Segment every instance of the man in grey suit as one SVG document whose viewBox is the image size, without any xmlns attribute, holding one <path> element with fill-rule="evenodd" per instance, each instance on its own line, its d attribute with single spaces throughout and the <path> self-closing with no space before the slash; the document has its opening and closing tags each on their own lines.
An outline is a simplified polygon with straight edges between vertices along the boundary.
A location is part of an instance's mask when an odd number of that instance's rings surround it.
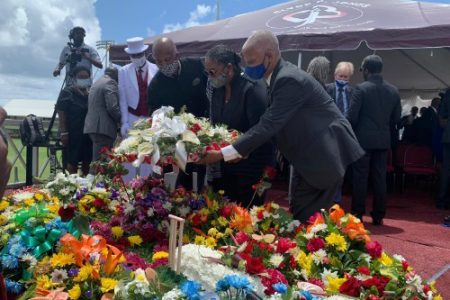
<svg viewBox="0 0 450 300">
<path fill-rule="evenodd" d="M 259 31 L 250 36 L 245 43 L 242 50 L 243 57 L 247 66 L 245 71 L 252 79 L 259 79 L 264 78 L 268 86 L 269 105 L 265 113 L 261 116 L 260 121 L 243 135 L 234 144 L 217 151 L 209 152 L 203 162 L 209 163 L 223 159 L 227 161 L 244 157 L 273 137 L 280 151 L 294 167 L 295 172 L 292 190 L 291 210 L 295 218 L 303 222 L 307 221 L 309 217 L 323 208 L 327 209 L 331 204 L 336 188 L 343 178 L 347 166 L 363 156 L 364 152 L 359 145 L 349 123 L 336 106 L 323 87 L 310 75 L 282 59 L 277 38 L 269 31 Z"/>
<path fill-rule="evenodd" d="M 353 185 L 352 212 L 361 219 L 365 212 L 365 202 L 367 195 L 368 176 L 371 170 L 373 183 L 373 210 L 371 214 L 374 225 L 382 225 L 386 210 L 386 183 L 387 153 L 391 146 L 391 129 L 400 121 L 401 109 L 400 97 L 397 88 L 384 81 L 381 74 L 383 66 L 381 57 L 374 55 L 370 55 L 363 59 L 361 67 L 365 81 L 357 86 L 353 92 L 350 107 L 347 115 L 360 144 L 367 153 L 353 165 Z"/>
<path fill-rule="evenodd" d="M 116 138 L 121 118 L 118 94 L 118 72 L 116 68 L 107 68 L 104 75 L 93 84 L 90 90 L 88 101 L 88 112 L 86 116 L 84 128 L 84 133 L 89 135 L 93 143 L 93 161 L 97 161 L 100 156 L 100 150 L 104 147 L 111 148 Z M 90 173 L 93 174 L 93 169 L 91 168 Z"/>
</svg>

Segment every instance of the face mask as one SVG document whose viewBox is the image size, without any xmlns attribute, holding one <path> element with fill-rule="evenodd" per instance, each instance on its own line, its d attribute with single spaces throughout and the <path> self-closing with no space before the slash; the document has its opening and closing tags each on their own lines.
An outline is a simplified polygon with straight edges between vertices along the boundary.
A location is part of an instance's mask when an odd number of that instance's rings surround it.
<svg viewBox="0 0 450 300">
<path fill-rule="evenodd" d="M 339 87 L 343 87 L 347 85 L 348 83 L 348 81 L 344 80 L 335 80 L 337 86 Z"/>
<path fill-rule="evenodd" d="M 255 80 L 259 80 L 259 79 L 263 78 L 263 77 L 267 70 L 266 66 L 264 64 L 264 59 L 263 62 L 260 64 L 256 66 L 251 67 L 247 66 L 244 71 L 249 77 Z"/>
<path fill-rule="evenodd" d="M 168 77 L 176 77 L 176 76 L 178 73 L 179 64 L 178 60 L 176 60 L 172 63 L 160 66 L 158 66 L 159 68 L 159 72 L 160 70 L 162 74 Z"/>
<path fill-rule="evenodd" d="M 87 88 L 91 86 L 91 79 L 87 78 L 89 79 L 76 79 L 76 85 L 80 88 Z"/>
<path fill-rule="evenodd" d="M 226 75 L 222 73 L 216 78 L 210 78 L 210 83 L 212 87 L 217 89 L 222 87 L 226 84 L 228 79 Z"/>
<path fill-rule="evenodd" d="M 130 57 L 131 61 L 135 67 L 137 69 L 143 66 L 146 62 L 146 57 L 144 56 L 137 58 L 131 58 Z"/>
</svg>

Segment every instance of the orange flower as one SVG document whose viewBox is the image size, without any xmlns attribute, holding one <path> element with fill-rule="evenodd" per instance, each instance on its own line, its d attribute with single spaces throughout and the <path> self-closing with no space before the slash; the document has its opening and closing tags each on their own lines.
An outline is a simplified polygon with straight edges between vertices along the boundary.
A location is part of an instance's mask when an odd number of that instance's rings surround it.
<svg viewBox="0 0 450 300">
<path fill-rule="evenodd" d="M 311 224 L 307 226 L 307 232 L 309 233 L 313 227 L 320 224 L 324 224 L 325 222 L 322 214 L 318 212 L 311 216 L 310 219 L 307 221 Z"/>
<path fill-rule="evenodd" d="M 341 230 L 348 235 L 351 240 L 363 240 L 367 242 L 370 241 L 370 236 L 369 238 L 368 233 L 364 226 L 364 225 L 359 219 L 352 215 L 348 215 L 348 221 L 344 228 Z"/>
<path fill-rule="evenodd" d="M 239 206 L 235 206 L 234 209 L 234 216 L 231 221 L 230 223 L 230 227 L 234 229 L 235 228 L 236 228 L 241 231 L 248 232 L 246 233 L 251 233 L 253 228 L 252 227 L 252 221 L 250 213 L 244 208 Z"/>
<path fill-rule="evenodd" d="M 334 223 L 339 226 L 341 225 L 341 221 L 340 220 L 345 214 L 344 210 L 337 204 L 336 204 L 332 206 L 329 211 L 330 213 L 330 218 L 333 222 Z"/>
</svg>

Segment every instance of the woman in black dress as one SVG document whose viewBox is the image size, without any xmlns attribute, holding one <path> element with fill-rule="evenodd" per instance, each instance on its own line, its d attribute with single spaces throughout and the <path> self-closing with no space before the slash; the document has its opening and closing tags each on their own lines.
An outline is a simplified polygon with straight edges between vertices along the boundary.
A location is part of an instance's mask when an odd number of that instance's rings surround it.
<svg viewBox="0 0 450 300">
<path fill-rule="evenodd" d="M 90 71 L 86 67 L 79 66 L 73 69 L 73 76 L 76 80 L 75 85 L 64 88 L 59 97 L 56 107 L 59 118 L 59 125 L 61 141 L 62 145 L 66 147 L 66 159 L 67 163 L 66 168 L 71 174 L 78 172 L 78 165 L 81 161 L 81 169 L 83 175 L 87 175 L 89 171 L 89 166 L 92 160 L 92 142 L 87 134 L 82 133 L 88 108 L 88 98 L 89 88 L 91 84 Z"/>
<path fill-rule="evenodd" d="M 267 88 L 265 82 L 251 80 L 243 74 L 240 67 L 240 57 L 233 51 L 222 45 L 218 45 L 207 52 L 205 59 L 205 67 L 212 90 L 211 100 L 210 119 L 213 124 L 224 124 L 241 132 L 245 132 L 258 122 L 267 107 Z M 236 163 L 220 163 L 220 175 L 210 180 L 215 190 L 224 190 L 226 195 L 232 200 L 237 202 L 246 207 L 250 205 L 262 205 L 265 197 L 256 195 L 251 203 L 255 191 L 251 188 L 262 178 L 264 167 L 274 165 L 274 150 L 271 142 L 263 145 L 249 155 L 249 157 Z"/>
</svg>

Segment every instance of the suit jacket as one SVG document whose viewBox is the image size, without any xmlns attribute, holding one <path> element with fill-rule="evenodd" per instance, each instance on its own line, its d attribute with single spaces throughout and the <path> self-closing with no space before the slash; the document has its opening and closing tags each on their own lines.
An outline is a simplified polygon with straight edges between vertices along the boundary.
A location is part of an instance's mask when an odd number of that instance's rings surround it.
<svg viewBox="0 0 450 300">
<path fill-rule="evenodd" d="M 336 84 L 334 83 L 330 83 L 325 85 L 328 94 L 332 97 L 335 103 L 337 103 L 336 86 Z M 350 102 L 353 91 L 353 87 L 349 85 L 347 85 L 344 92 L 345 92 L 347 103 L 347 111 L 350 106 Z M 344 114 L 347 112 L 343 112 Z"/>
<path fill-rule="evenodd" d="M 136 74 L 136 70 L 133 64 L 131 63 L 126 65 L 119 69 L 119 94 L 120 106 L 121 112 L 122 124 L 128 123 L 128 107 L 131 107 L 132 109 L 136 109 L 139 102 L 139 89 Z M 157 73 L 158 69 L 156 65 L 151 63 L 147 61 L 146 67 L 148 76 L 147 77 L 147 84 L 149 84 L 155 74 Z"/>
<path fill-rule="evenodd" d="M 343 178 L 348 165 L 360 158 L 365 153 L 360 147 L 349 123 L 336 106 L 321 84 L 308 74 L 290 63 L 280 60 L 272 73 L 269 90 L 269 107 L 261 117 L 259 122 L 237 140 L 232 146 L 243 156 L 245 156 L 273 137 L 280 151 L 290 162 L 307 183 L 319 189 L 327 189 L 334 185 Z"/>
<path fill-rule="evenodd" d="M 397 88 L 384 81 L 381 75 L 375 74 L 368 77 L 368 80 L 356 86 L 352 96 L 350 108 L 347 114 L 349 120 L 352 125 L 359 142 L 364 149 L 389 149 L 391 146 L 391 129 L 400 121 L 401 109 L 400 97 Z"/>
<path fill-rule="evenodd" d="M 442 100 L 439 111 L 439 117 L 444 120 L 447 120 L 443 126 L 444 130 L 442 138 L 442 143 L 446 144 L 450 143 L 450 123 L 449 119 L 450 111 L 450 89 L 448 89 L 445 94 Z"/>
<path fill-rule="evenodd" d="M 109 77 L 108 75 L 104 75 L 94 83 L 90 90 L 88 101 L 88 110 L 85 121 L 84 128 L 84 133 L 94 133 L 106 135 L 114 139 L 117 133 L 118 125 L 121 119 L 121 114 L 119 105 L 118 90 L 117 82 Z"/>
</svg>

